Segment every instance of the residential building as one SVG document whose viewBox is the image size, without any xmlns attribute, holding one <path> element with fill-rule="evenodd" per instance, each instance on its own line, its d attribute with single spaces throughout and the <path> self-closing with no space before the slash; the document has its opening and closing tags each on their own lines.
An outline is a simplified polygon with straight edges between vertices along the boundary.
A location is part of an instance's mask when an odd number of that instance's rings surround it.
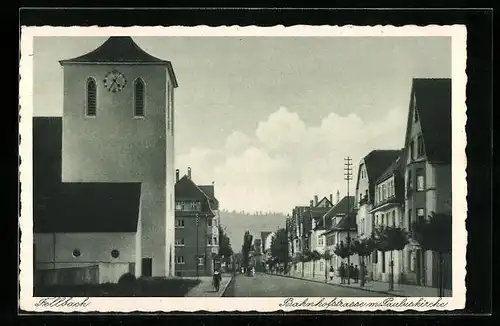
<svg viewBox="0 0 500 326">
<path fill-rule="evenodd" d="M 367 238 L 371 237 L 374 225 L 373 213 L 371 213 L 375 199 L 375 188 L 376 182 L 387 169 L 401 154 L 401 150 L 373 150 L 362 159 L 360 161 L 357 176 L 355 196 L 356 218 L 356 222 L 358 230 L 358 238 Z M 376 266 L 378 263 L 377 257 L 378 253 L 374 252 L 372 256 L 365 257 L 365 263 L 367 270 L 368 278 L 373 279 L 376 273 Z"/>
<path fill-rule="evenodd" d="M 208 195 L 192 180 L 191 170 L 189 167 L 187 173 L 177 181 L 175 187 L 175 254 L 176 276 L 191 276 L 212 275 L 215 265 L 215 256 L 218 251 L 218 233 L 214 233 L 214 218 L 216 215 L 214 211 L 217 207 L 212 206 L 216 202 L 215 198 Z M 178 169 L 176 172 L 176 178 L 180 177 Z"/>
<path fill-rule="evenodd" d="M 374 227 L 384 226 L 399 227 L 405 230 L 404 219 L 404 164 L 401 155 L 381 175 L 375 183 L 375 199 L 373 204 L 373 208 L 370 212 L 374 219 Z M 394 282 L 398 283 L 404 281 L 403 272 L 403 261 L 404 251 L 394 251 L 392 252 L 378 252 L 374 258 L 376 259 L 373 263 L 373 278 L 376 280 L 389 281 L 391 270 L 391 256 L 393 264 Z M 403 155 L 403 150 L 399 153 Z"/>
<path fill-rule="evenodd" d="M 325 227 L 325 231 L 323 234 L 325 246 L 325 249 L 329 251 L 332 257 L 329 266 L 333 266 L 337 274 L 339 265 L 343 262 L 342 258 L 334 254 L 335 247 L 342 242 L 347 245 L 348 234 L 352 241 L 357 237 L 356 217 L 355 206 L 355 196 L 346 196 L 321 217 Z M 356 265 L 358 263 L 358 259 L 352 256 L 351 262 Z M 346 213 L 349 211 L 349 215 Z"/>
<path fill-rule="evenodd" d="M 405 170 L 405 224 L 412 233 L 412 223 L 418 220 L 426 218 L 433 213 L 442 213 L 451 214 L 452 186 L 451 157 L 451 79 L 414 79 L 411 90 L 409 110 L 405 140 L 405 152 L 404 156 Z M 409 252 L 405 265 L 408 276 L 407 281 L 422 285 L 437 286 L 437 254 L 429 251 L 425 252 L 414 242 L 413 247 Z M 444 258 L 445 262 L 445 280 L 450 282 L 445 285 L 451 289 L 451 257 L 447 254 Z"/>
<path fill-rule="evenodd" d="M 220 248 L 219 233 L 220 219 L 219 202 L 215 195 L 215 189 L 214 182 L 210 185 L 199 185 L 198 187 L 206 194 L 209 199 L 209 203 L 211 208 L 215 215 L 213 219 L 207 221 L 209 225 L 208 233 L 207 238 L 210 239 L 208 244 L 211 248 L 210 252 L 212 257 L 213 268 L 221 268 L 221 257 L 218 257 L 219 252 Z"/>
<path fill-rule="evenodd" d="M 137 276 L 173 276 L 175 269 L 173 262 L 174 228 L 174 210 L 173 203 L 175 178 L 174 173 L 174 102 L 173 97 L 177 82 L 170 62 L 156 58 L 145 52 L 129 37 L 110 37 L 98 48 L 79 57 L 60 61 L 63 71 L 63 118 L 34 118 L 34 246 L 35 268 L 42 271 L 39 280 L 57 283 L 63 279 L 84 282 L 82 278 L 74 277 L 74 273 L 93 267 L 94 278 L 88 282 L 116 282 L 123 273 L 131 272 Z"/>
</svg>

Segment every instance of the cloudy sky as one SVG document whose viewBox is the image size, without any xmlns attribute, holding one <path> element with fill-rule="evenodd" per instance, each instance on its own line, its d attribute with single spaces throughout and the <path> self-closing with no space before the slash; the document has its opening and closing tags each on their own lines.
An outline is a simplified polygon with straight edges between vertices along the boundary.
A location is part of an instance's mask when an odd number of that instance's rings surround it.
<svg viewBox="0 0 500 326">
<path fill-rule="evenodd" d="M 326 196 L 339 190 L 344 194 L 346 187 L 343 177 L 344 156 L 350 155 L 353 160 L 355 173 L 360 159 L 373 149 L 397 149 L 403 146 L 412 77 L 451 77 L 451 38 L 439 37 L 303 37 L 299 38 L 285 37 L 133 37 L 137 44 L 154 56 L 172 61 L 179 84 L 175 97 L 176 113 L 176 165 L 182 172 L 191 166 L 194 180 L 199 184 L 215 182 L 217 195 L 223 208 L 248 211 L 263 210 L 290 212 L 293 206 L 307 204 L 314 195 Z M 34 43 L 34 116 L 60 116 L 62 112 L 62 70 L 57 60 L 74 57 L 93 50 L 107 39 L 99 37 L 37 37 Z"/>
</svg>

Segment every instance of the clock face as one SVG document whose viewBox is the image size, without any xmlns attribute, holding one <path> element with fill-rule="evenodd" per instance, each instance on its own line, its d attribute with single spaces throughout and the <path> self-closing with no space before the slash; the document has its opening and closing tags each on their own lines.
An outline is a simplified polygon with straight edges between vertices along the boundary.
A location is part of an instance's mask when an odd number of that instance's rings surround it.
<svg viewBox="0 0 500 326">
<path fill-rule="evenodd" d="M 114 70 L 108 73 L 107 73 L 104 79 L 104 85 L 108 90 L 109 91 L 115 93 L 121 91 L 126 85 L 127 81 L 124 75 L 120 72 L 116 70 Z"/>
</svg>

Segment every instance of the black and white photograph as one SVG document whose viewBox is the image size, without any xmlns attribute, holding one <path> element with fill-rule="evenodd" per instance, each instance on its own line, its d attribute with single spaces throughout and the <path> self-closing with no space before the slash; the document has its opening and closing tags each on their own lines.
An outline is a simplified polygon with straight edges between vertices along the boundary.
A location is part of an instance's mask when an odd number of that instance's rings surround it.
<svg viewBox="0 0 500 326">
<path fill-rule="evenodd" d="M 341 309 L 344 302 L 359 302 L 353 310 L 400 309 L 456 309 L 465 304 L 466 200 L 465 159 L 465 28 L 460 26 L 388 27 L 363 28 L 258 28 L 168 28 L 44 27 L 24 28 L 21 58 L 21 140 L 21 182 L 30 190 L 22 192 L 21 231 L 21 297 L 26 310 L 53 311 L 147 311 L 168 302 L 161 310 L 253 311 Z"/>
</svg>

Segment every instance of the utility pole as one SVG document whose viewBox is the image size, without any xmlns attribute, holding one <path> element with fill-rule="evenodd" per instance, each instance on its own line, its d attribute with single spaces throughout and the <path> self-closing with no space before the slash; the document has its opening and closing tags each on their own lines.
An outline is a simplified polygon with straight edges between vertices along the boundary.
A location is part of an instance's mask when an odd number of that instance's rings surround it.
<svg viewBox="0 0 500 326">
<path fill-rule="evenodd" d="M 349 195 L 349 181 L 352 180 L 352 166 L 351 159 L 348 155 L 344 160 L 344 179 L 346 180 L 347 184 L 347 221 L 349 222 L 350 207 L 349 202 L 350 204 Z M 349 223 L 346 224 L 348 225 L 347 232 L 347 242 L 348 254 L 347 259 L 348 259 L 346 271 L 347 279 L 349 285 L 350 283 L 350 259 L 351 241 L 350 234 Z"/>
<path fill-rule="evenodd" d="M 199 238 L 199 217 L 197 213 L 196 215 L 196 257 L 195 261 L 196 265 L 196 275 L 198 279 L 199 277 Z"/>
</svg>

